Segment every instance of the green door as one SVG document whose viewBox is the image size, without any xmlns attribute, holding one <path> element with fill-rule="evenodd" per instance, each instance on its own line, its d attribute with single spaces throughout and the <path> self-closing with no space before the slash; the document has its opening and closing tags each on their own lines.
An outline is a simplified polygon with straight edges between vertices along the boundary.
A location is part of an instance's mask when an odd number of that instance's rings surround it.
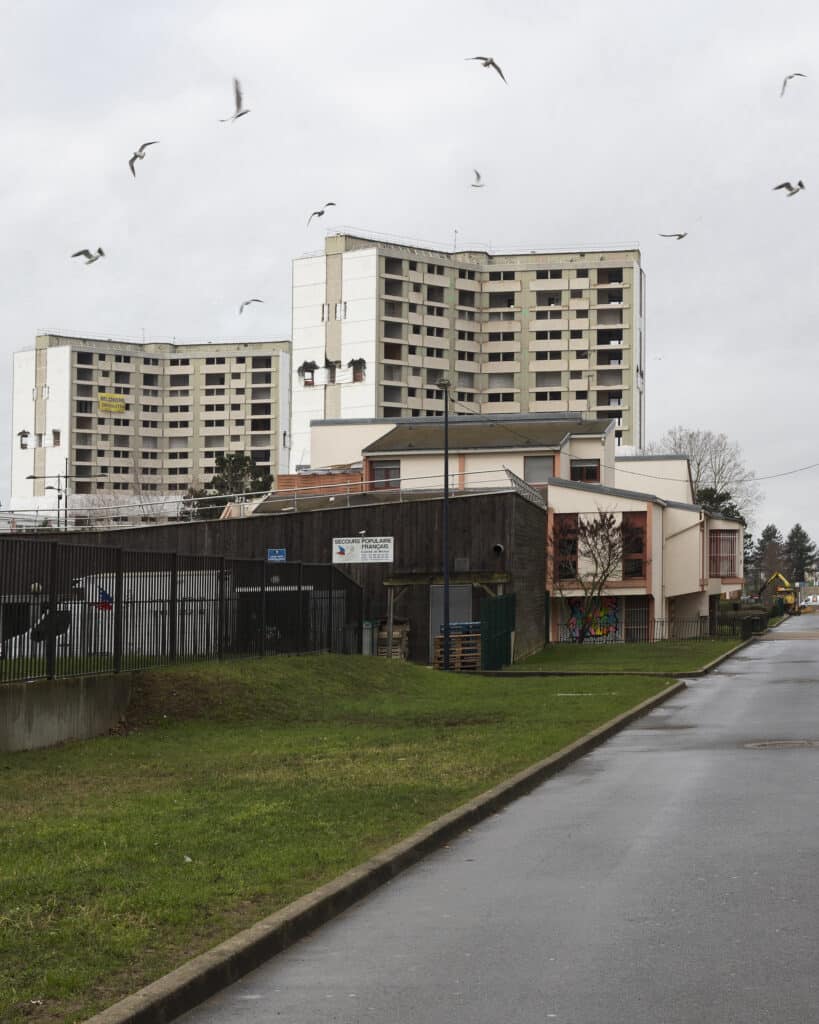
<svg viewBox="0 0 819 1024">
<path fill-rule="evenodd" d="M 481 602 L 481 667 L 485 670 L 500 669 L 511 662 L 511 639 L 515 626 L 516 595 L 512 594 L 493 598 L 484 598 Z"/>
</svg>

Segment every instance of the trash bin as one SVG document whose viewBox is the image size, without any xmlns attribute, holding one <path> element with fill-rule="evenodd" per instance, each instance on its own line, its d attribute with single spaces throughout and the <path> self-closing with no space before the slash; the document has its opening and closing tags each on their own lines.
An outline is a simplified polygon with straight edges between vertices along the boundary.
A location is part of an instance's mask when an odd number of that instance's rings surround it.
<svg viewBox="0 0 819 1024">
<path fill-rule="evenodd" d="M 364 620 L 362 624 L 362 655 L 373 655 L 373 635 L 375 623 L 371 621 Z"/>
</svg>

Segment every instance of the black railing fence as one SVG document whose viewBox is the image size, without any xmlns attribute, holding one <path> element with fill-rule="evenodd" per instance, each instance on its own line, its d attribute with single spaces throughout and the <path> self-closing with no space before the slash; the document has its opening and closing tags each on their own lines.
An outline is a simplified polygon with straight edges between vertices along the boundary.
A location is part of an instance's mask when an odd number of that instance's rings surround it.
<svg viewBox="0 0 819 1024">
<path fill-rule="evenodd" d="M 333 565 L 282 563 L 65 545 L 55 541 L 0 538 L 0 681 L 119 671 L 184 661 L 307 652 L 357 653 L 361 651 L 362 595 L 360 586 Z"/>
<path fill-rule="evenodd" d="M 596 644 L 634 642 L 650 642 L 695 640 L 718 637 L 741 637 L 745 635 L 741 619 L 714 620 L 706 616 L 689 619 L 640 619 L 633 621 L 619 622 L 610 626 L 596 627 L 582 641 L 586 644 Z M 578 627 L 575 622 L 560 624 L 558 643 L 578 642 Z"/>
</svg>

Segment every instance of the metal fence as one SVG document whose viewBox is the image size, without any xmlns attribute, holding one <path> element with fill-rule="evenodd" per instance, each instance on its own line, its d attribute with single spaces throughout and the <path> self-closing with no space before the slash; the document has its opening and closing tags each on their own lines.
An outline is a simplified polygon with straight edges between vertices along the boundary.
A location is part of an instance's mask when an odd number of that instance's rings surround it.
<svg viewBox="0 0 819 1024">
<path fill-rule="evenodd" d="M 361 652 L 362 588 L 333 565 L 282 563 L 65 545 L 55 541 L 0 537 L 0 681 L 120 671 L 186 661 L 310 652 L 357 653 Z"/>
<path fill-rule="evenodd" d="M 741 619 L 714 620 L 706 616 L 689 619 L 647 619 L 615 624 L 598 629 L 584 638 L 583 644 L 598 644 L 632 642 L 651 642 L 695 640 L 717 637 L 739 637 L 744 635 Z M 573 622 L 560 625 L 558 643 L 574 643 L 578 642 L 577 625 Z"/>
</svg>

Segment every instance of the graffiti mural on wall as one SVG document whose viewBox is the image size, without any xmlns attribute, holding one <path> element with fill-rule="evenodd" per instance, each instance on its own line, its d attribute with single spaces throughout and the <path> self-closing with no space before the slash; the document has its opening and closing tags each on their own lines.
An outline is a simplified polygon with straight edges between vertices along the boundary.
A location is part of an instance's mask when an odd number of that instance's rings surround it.
<svg viewBox="0 0 819 1024">
<path fill-rule="evenodd" d="M 588 615 L 586 635 L 588 638 L 603 637 L 614 637 L 618 632 L 619 627 L 618 608 L 618 599 L 614 597 L 602 597 Z M 585 602 L 583 598 L 568 598 L 569 618 L 566 625 L 570 635 L 574 640 L 579 636 L 580 624 L 584 612 Z"/>
</svg>

